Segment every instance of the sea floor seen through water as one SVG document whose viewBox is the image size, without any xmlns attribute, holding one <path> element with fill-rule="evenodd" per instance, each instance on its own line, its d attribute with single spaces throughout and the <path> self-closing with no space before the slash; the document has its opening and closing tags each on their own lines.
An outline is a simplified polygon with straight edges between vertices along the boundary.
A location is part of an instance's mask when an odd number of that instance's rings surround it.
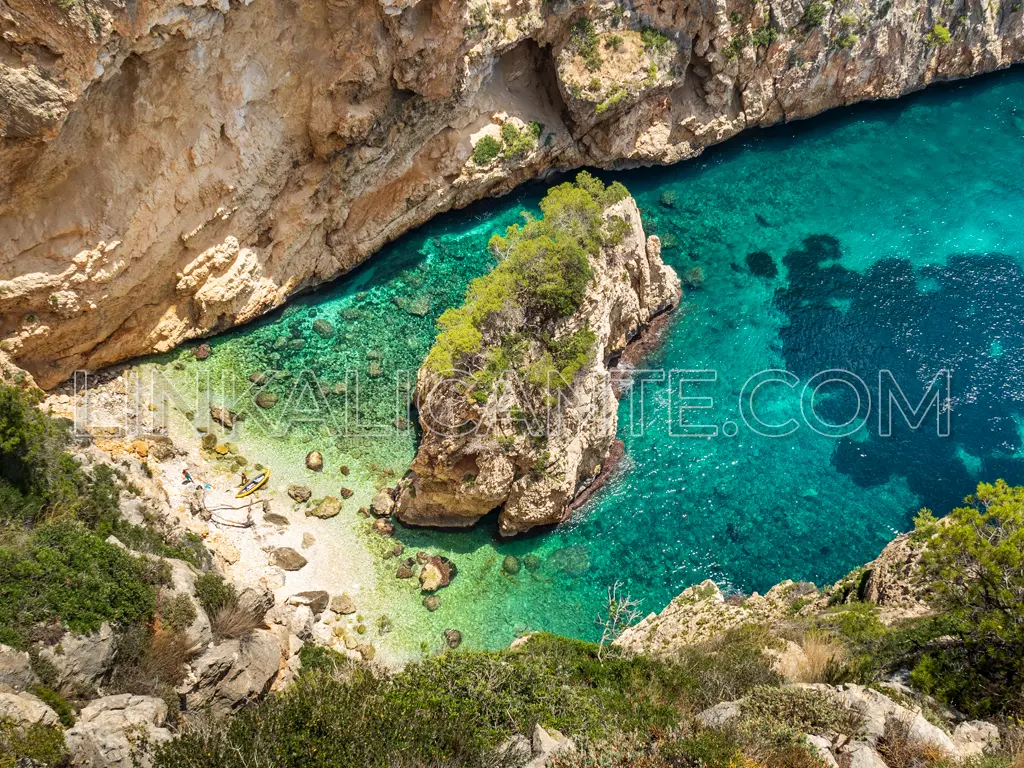
<svg viewBox="0 0 1024 768">
<path fill-rule="evenodd" d="M 1024 481 L 1020 452 L 1024 406 L 1024 77 L 1017 69 L 889 102 L 842 110 L 804 122 L 751 133 L 674 167 L 602 175 L 623 182 L 638 200 L 647 232 L 661 236 L 665 260 L 693 283 L 646 368 L 685 371 L 647 385 L 643 419 L 629 397 L 620 405 L 620 433 L 627 450 L 611 481 L 564 526 L 503 542 L 490 518 L 469 532 L 396 529 L 407 550 L 444 554 L 457 562 L 458 574 L 434 614 L 425 610 L 413 581 L 395 579 L 395 560 L 379 560 L 375 610 L 388 613 L 396 643 L 406 652 L 438 647 L 443 628 L 460 628 L 467 647 L 501 647 L 522 632 L 539 629 L 593 639 L 608 587 L 616 581 L 648 611 L 658 611 L 685 587 L 708 577 L 735 591 L 761 591 L 786 578 L 827 583 L 872 558 L 926 506 L 944 513 L 983 480 Z M 320 496 L 352 488 L 339 516 L 323 523 L 323 537 L 344 537 L 365 546 L 367 521 L 356 512 L 380 488 L 402 476 L 416 451 L 415 427 L 398 418 L 443 309 L 460 304 L 467 282 L 493 266 L 485 242 L 537 203 L 545 188 L 534 184 L 500 200 L 445 215 L 382 250 L 368 265 L 257 323 L 212 339 L 213 356 L 201 364 L 186 349 L 154 362 L 183 388 L 197 372 L 232 372 L 242 387 L 251 374 L 283 369 L 275 407 L 249 416 L 233 438 L 248 459 L 275 467 L 272 493 L 282 499 L 287 482 L 309 483 Z M 884 370 L 915 407 L 939 371 L 949 371 L 949 435 L 934 407 L 916 431 L 895 413 L 891 436 L 879 435 L 879 375 Z M 764 431 L 791 434 L 771 437 L 749 428 L 738 402 L 750 377 L 772 368 L 790 373 L 759 388 L 753 404 Z M 311 420 L 281 435 L 266 414 L 308 412 Z M 326 456 L 323 473 L 306 471 L 302 457 L 314 447 Z M 866 391 L 871 407 L 861 428 L 840 438 L 838 424 L 860 424 Z M 501 570 L 507 554 L 531 565 L 512 575 Z M 713 398 L 711 408 L 683 408 L 683 397 Z M 693 437 L 693 424 L 718 428 L 716 437 Z M 815 374 L 833 369 L 847 371 L 840 383 Z M 317 420 L 326 405 L 334 421 Z"/>
</svg>

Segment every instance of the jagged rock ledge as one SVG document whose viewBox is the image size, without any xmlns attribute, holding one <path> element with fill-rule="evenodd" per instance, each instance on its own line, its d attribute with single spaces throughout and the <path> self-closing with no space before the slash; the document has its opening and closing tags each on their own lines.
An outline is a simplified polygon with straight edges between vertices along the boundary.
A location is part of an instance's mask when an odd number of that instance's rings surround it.
<svg viewBox="0 0 1024 768">
<path fill-rule="evenodd" d="M 399 489 L 397 514 L 407 524 L 449 527 L 470 527 L 488 513 L 500 507 L 499 524 L 501 535 L 514 535 L 538 526 L 563 522 L 576 495 L 598 477 L 616 438 L 617 398 L 610 365 L 654 318 L 675 306 L 680 295 L 680 282 L 674 271 L 662 262 L 659 238 L 645 236 L 636 202 L 629 196 L 604 210 L 604 222 L 621 219 L 625 233 L 617 244 L 607 244 L 589 258 L 594 276 L 577 311 L 559 322 L 553 336 L 563 339 L 588 328 L 596 335 L 591 362 L 582 368 L 551 405 L 550 392 L 519 380 L 498 382 L 485 398 L 467 397 L 465 381 L 440 378 L 427 364 L 420 369 L 417 385 L 420 421 L 424 435 L 409 475 Z M 485 345 L 498 345 L 502 328 L 485 331 Z M 536 343 L 527 352 L 526 365 L 544 352 Z M 469 431 L 457 434 L 443 425 L 473 425 Z"/>
</svg>

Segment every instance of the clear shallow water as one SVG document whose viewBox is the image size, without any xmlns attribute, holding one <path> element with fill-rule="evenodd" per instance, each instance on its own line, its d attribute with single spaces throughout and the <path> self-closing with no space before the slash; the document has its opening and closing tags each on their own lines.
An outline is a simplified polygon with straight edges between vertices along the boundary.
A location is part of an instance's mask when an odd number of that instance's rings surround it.
<svg viewBox="0 0 1024 768">
<path fill-rule="evenodd" d="M 380 564 L 380 600 L 404 646 L 435 645 L 444 626 L 461 628 L 468 646 L 501 646 L 528 628 L 594 638 L 606 588 L 618 579 L 646 610 L 659 610 L 683 588 L 706 577 L 742 591 L 764 590 L 785 577 L 827 583 L 874 556 L 924 506 L 946 511 L 983 479 L 1024 480 L 1020 453 L 1024 400 L 1024 71 L 1018 70 L 919 94 L 899 102 L 864 106 L 746 136 L 673 168 L 615 173 L 638 199 L 648 232 L 662 236 L 665 257 L 681 274 L 699 265 L 704 285 L 688 291 L 662 347 L 644 364 L 650 368 L 716 370 L 715 382 L 686 385 L 685 395 L 714 397 L 715 408 L 686 415 L 690 423 L 739 424 L 736 436 L 694 440 L 671 435 L 668 386 L 649 385 L 642 431 L 624 399 L 619 422 L 627 453 L 612 482 L 563 527 L 508 542 L 497 540 L 493 520 L 462 533 L 399 529 L 396 536 L 409 547 L 448 554 L 460 567 L 436 614 L 426 613 L 412 584 L 393 579 L 394 560 Z M 443 217 L 375 255 L 370 266 L 254 325 L 214 340 L 216 366 L 248 374 L 266 368 L 315 371 L 334 409 L 356 415 L 351 391 L 334 393 L 346 370 L 380 366 L 380 377 L 363 382 L 358 409 L 362 423 L 379 423 L 373 438 L 340 437 L 328 424 L 310 423 L 281 437 L 254 419 L 247 422 L 239 443 L 249 458 L 274 464 L 279 481 L 300 479 L 324 494 L 343 484 L 357 491 L 340 517 L 324 523 L 339 532 L 366 523 L 352 512 L 406 469 L 415 449 L 415 433 L 394 419 L 394 393 L 400 370 L 414 371 L 429 347 L 437 314 L 460 301 L 467 281 L 490 268 L 485 241 L 538 201 L 544 189 L 532 186 L 514 196 Z M 817 371 L 840 367 L 860 375 L 876 393 L 878 369 L 890 369 L 914 405 L 938 369 L 952 370 L 952 435 L 937 438 L 934 423 L 915 432 L 897 422 L 891 437 L 880 438 L 874 409 L 866 427 L 843 439 L 822 436 L 804 424 L 788 438 L 765 438 L 743 426 L 736 399 L 747 378 L 768 367 L 789 370 L 804 383 Z M 800 389 L 775 384 L 759 391 L 757 407 L 762 420 L 779 423 L 800 414 Z M 833 384 L 817 393 L 818 414 L 838 424 L 856 411 L 848 390 Z M 540 556 L 540 569 L 510 577 L 500 571 L 505 554 Z M 301 457 L 314 445 L 325 453 L 328 470 L 316 476 L 301 467 Z M 335 334 L 325 340 L 310 329 L 315 318 L 331 322 Z M 344 481 L 333 469 L 343 462 L 352 469 Z"/>
</svg>

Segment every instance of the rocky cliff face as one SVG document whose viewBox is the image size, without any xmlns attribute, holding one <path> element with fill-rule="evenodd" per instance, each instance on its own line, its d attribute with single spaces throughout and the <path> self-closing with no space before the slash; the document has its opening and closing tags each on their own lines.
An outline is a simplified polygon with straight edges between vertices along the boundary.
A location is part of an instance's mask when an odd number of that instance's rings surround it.
<svg viewBox="0 0 1024 768">
<path fill-rule="evenodd" d="M 658 314 L 676 303 L 681 285 L 673 270 L 662 263 L 658 238 L 645 238 L 635 201 L 628 197 L 605 210 L 605 220 L 620 219 L 628 226 L 619 244 L 605 246 L 590 260 L 594 275 L 579 310 L 559 322 L 554 338 L 566 338 L 586 328 L 596 334 L 591 363 L 582 368 L 567 387 L 554 394 L 513 375 L 496 381 L 484 403 L 468 396 L 465 377 L 441 377 L 425 365 L 418 374 L 417 391 L 423 438 L 398 501 L 397 514 L 406 523 L 452 527 L 469 526 L 500 506 L 499 524 L 502 535 L 514 535 L 536 526 L 562 522 L 577 491 L 597 476 L 616 437 L 617 401 L 607 363 Z M 523 370 L 543 352 L 537 343 L 525 355 Z M 485 330 L 485 348 L 497 345 Z"/>
<path fill-rule="evenodd" d="M 326 0 L 319 2 L 196 0 L 1 0 L 0 5 L 0 327 L 3 349 L 46 388 L 80 367 L 96 367 L 244 322 L 280 304 L 293 292 L 348 271 L 390 239 L 446 209 L 507 190 L 552 168 L 667 163 L 687 158 L 745 128 L 811 115 L 833 106 L 903 94 L 932 82 L 1004 67 L 1024 57 L 1023 13 L 1013 0 L 931 3 L 924 0 L 849 0 L 842 4 L 780 0 L 754 4 L 741 0 L 638 0 L 634 3 L 554 0 Z M 543 125 L 538 138 L 481 165 L 469 159 L 477 140 L 503 123 Z"/>
</svg>

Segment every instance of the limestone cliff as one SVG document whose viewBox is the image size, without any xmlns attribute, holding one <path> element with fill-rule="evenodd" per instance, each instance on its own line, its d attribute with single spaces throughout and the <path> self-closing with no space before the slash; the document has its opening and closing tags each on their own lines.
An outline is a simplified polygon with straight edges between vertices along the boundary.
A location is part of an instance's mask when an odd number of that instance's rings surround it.
<svg viewBox="0 0 1024 768">
<path fill-rule="evenodd" d="M 82 365 L 93 368 L 240 323 L 283 303 L 290 294 L 349 270 L 386 242 L 439 212 L 502 191 L 548 170 L 590 164 L 607 167 L 679 161 L 750 127 L 803 117 L 863 99 L 892 98 L 938 80 L 993 70 L 1024 58 L 1024 18 L 1019 1 L 852 0 L 839 4 L 795 0 L 640 0 L 623 4 L 593 0 L 329 0 L 295 3 L 279 0 L 0 0 L 0 333 L 3 350 L 48 388 Z M 485 163 L 470 160 L 475 142 L 507 121 L 516 127 L 536 122 L 539 135 Z"/>
<path fill-rule="evenodd" d="M 457 527 L 474 525 L 480 517 L 501 506 L 499 527 L 503 536 L 523 532 L 535 526 L 562 522 L 576 493 L 599 473 L 617 433 L 617 401 L 607 363 L 658 314 L 676 303 L 681 285 L 673 270 L 662 263 L 658 238 L 645 238 L 635 201 L 628 197 L 605 210 L 604 220 L 625 222 L 624 233 L 616 244 L 607 244 L 589 259 L 594 275 L 577 312 L 557 322 L 554 339 L 566 339 L 586 328 L 595 336 L 589 363 L 576 373 L 569 385 L 552 395 L 551 390 L 515 376 L 504 377 L 490 385 L 485 397 L 467 396 L 466 378 L 440 376 L 425 364 L 417 379 L 419 415 L 424 434 L 408 479 L 402 486 L 397 513 L 405 523 Z M 484 330 L 484 349 L 498 347 L 503 330 L 499 322 Z M 519 365 L 524 371 L 544 353 L 540 344 L 533 342 Z"/>
<path fill-rule="evenodd" d="M 686 589 L 658 614 L 652 613 L 623 632 L 615 641 L 616 645 L 635 653 L 674 654 L 684 647 L 710 640 L 732 628 L 753 624 L 769 627 L 783 626 L 795 616 L 810 617 L 824 616 L 848 603 L 865 603 L 875 606 L 878 619 L 887 624 L 927 615 L 932 611 L 927 601 L 928 585 L 921 577 L 918 570 L 924 547 L 908 533 L 898 536 L 886 546 L 875 560 L 853 571 L 841 580 L 819 592 L 812 583 L 787 581 L 774 585 L 765 595 L 726 598 L 716 584 L 709 580 Z"/>
</svg>

